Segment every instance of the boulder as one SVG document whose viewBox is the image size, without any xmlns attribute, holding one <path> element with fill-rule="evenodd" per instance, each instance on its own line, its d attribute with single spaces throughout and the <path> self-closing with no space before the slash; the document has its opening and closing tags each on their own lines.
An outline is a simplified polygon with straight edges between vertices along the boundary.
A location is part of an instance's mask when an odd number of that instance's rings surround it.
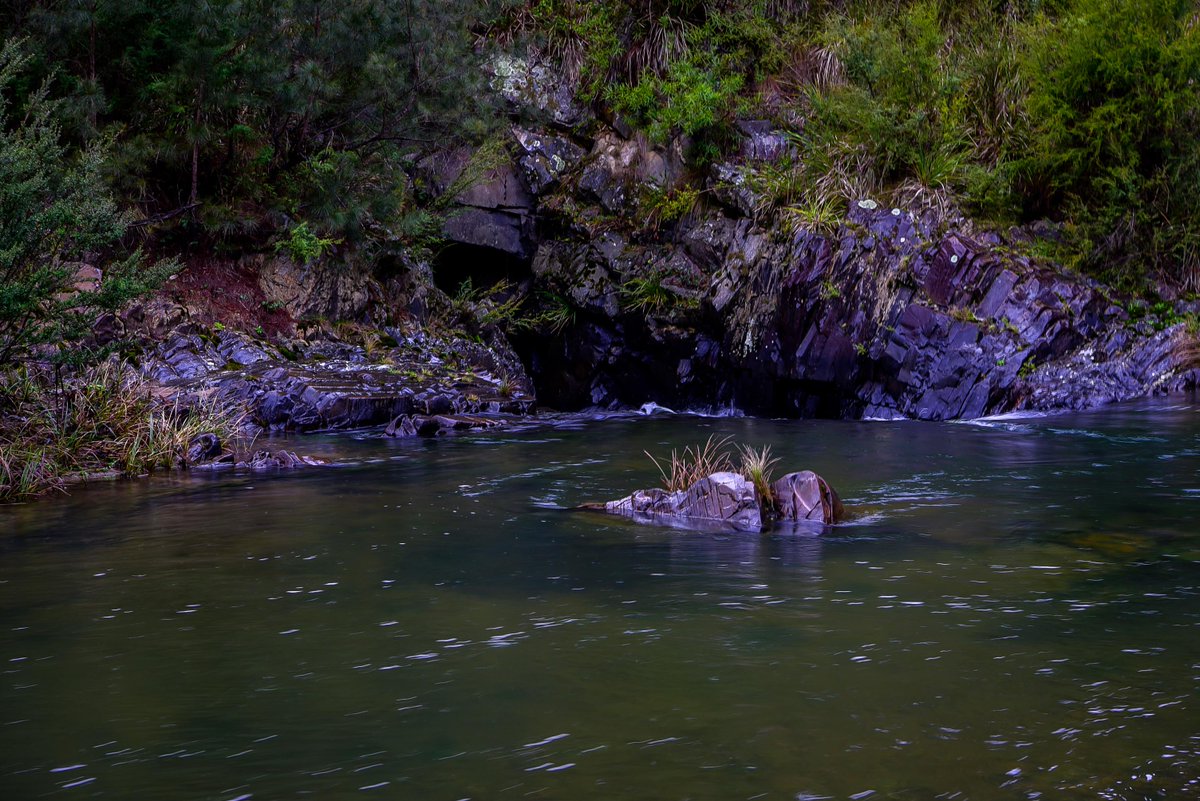
<svg viewBox="0 0 1200 801">
<path fill-rule="evenodd" d="M 451 242 L 486 248 L 522 259 L 529 258 L 529 246 L 526 231 L 528 227 L 526 216 L 505 211 L 471 207 L 464 207 L 456 210 L 448 216 L 443 225 L 442 234 Z"/>
<path fill-rule="evenodd" d="M 515 127 L 513 134 L 520 150 L 517 160 L 527 183 L 534 194 L 541 195 L 558 184 L 562 176 L 583 158 L 585 151 L 564 137 L 536 133 Z"/>
<path fill-rule="evenodd" d="M 810 470 L 790 473 L 772 483 L 771 488 L 776 506 L 776 513 L 780 521 L 816 521 L 828 524 L 837 522 L 843 517 L 844 511 L 840 498 L 825 480 Z"/>
<path fill-rule="evenodd" d="M 501 53 L 495 56 L 488 66 L 492 76 L 491 87 L 513 106 L 538 115 L 547 116 L 555 123 L 562 126 L 576 126 L 587 118 L 586 110 L 576 102 L 574 84 L 567 75 L 536 53 L 532 53 L 527 57 Z"/>
<path fill-rule="evenodd" d="M 586 504 L 578 508 L 626 516 L 638 522 L 693 529 L 722 531 L 761 532 L 776 521 L 789 523 L 810 522 L 829 525 L 842 520 L 844 510 L 838 495 L 823 478 L 810 471 L 791 472 L 771 484 L 774 504 L 763 503 L 751 482 L 742 475 L 731 472 L 717 472 L 697 481 L 685 490 L 670 492 L 660 489 L 639 490 L 621 499 L 598 504 Z"/>
<path fill-rule="evenodd" d="M 192 465 L 212 460 L 219 456 L 222 449 L 220 439 L 214 433 L 201 433 L 193 437 L 189 442 L 186 454 L 186 463 Z"/>
<path fill-rule="evenodd" d="M 714 528 L 756 532 L 763 529 L 762 511 L 753 485 L 738 473 L 719 472 L 699 480 L 685 490 L 670 493 L 660 489 L 638 491 L 624 498 L 603 504 L 604 511 L 629 517 L 637 521 L 689 528 Z"/>
</svg>

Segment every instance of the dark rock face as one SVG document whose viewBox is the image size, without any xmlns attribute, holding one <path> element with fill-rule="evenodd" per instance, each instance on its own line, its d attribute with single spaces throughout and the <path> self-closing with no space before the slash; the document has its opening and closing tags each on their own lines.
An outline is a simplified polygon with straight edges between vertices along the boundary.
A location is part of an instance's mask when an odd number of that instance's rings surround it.
<svg viewBox="0 0 1200 801">
<path fill-rule="evenodd" d="M 465 149 L 428 157 L 420 165 L 425 180 L 437 194 L 452 194 L 458 208 L 448 216 L 443 226 L 443 235 L 452 242 L 486 248 L 521 259 L 530 257 L 533 197 L 516 165 L 510 164 L 480 168 L 473 165 L 471 153 Z M 564 144 L 554 149 L 553 155 L 565 163 L 561 154 L 568 151 Z M 472 174 L 473 169 L 485 169 L 481 175 Z M 548 168 L 559 163 L 550 157 Z M 529 139 L 529 145 L 535 152 L 539 149 Z"/>
<path fill-rule="evenodd" d="M 1011 254 L 997 235 L 939 234 L 930 224 L 899 209 L 876 209 L 860 203 L 835 239 L 803 231 L 792 242 L 793 267 L 782 274 L 775 316 L 759 346 L 777 353 L 758 374 L 782 384 L 784 408 L 795 414 L 823 414 L 852 417 L 969 418 L 1016 409 L 1082 408 L 1146 394 L 1190 379 L 1171 341 L 1181 330 L 1149 338 L 1131 335 L 1126 312 L 1094 281 L 1062 274 Z"/>
<path fill-rule="evenodd" d="M 672 236 L 633 240 L 612 231 L 585 241 L 542 241 L 532 264 L 536 282 L 570 300 L 581 313 L 566 334 L 533 346 L 529 361 L 549 403 L 562 406 L 637 405 L 650 400 L 673 407 L 734 406 L 751 413 L 797 416 L 943 419 L 970 418 L 1020 409 L 1078 409 L 1194 385 L 1197 375 L 1184 356 L 1183 325 L 1161 332 L 1136 330 L 1125 310 L 1096 282 L 1049 268 L 1017 254 L 1014 244 L 994 234 L 969 234 L 934 218 L 864 202 L 855 205 L 847 221 L 833 232 L 802 230 L 790 236 L 756 227 L 750 214 L 751 199 L 726 186 L 728 212 L 716 210 L 677 225 Z M 666 293 L 658 305 L 637 307 L 628 303 L 630 280 L 657 274 Z"/>
</svg>

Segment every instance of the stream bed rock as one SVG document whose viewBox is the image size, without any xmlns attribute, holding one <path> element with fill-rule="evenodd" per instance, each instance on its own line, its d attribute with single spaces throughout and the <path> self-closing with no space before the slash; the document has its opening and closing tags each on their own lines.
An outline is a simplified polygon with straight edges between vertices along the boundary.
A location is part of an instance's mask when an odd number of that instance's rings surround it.
<svg viewBox="0 0 1200 801">
<path fill-rule="evenodd" d="M 185 327 L 170 335 L 142 361 L 142 373 L 184 404 L 201 397 L 215 397 L 228 404 L 248 409 L 249 421 L 267 430 L 300 432 L 365 428 L 387 424 L 405 416 L 424 416 L 437 421 L 440 429 L 462 430 L 462 419 L 450 419 L 455 415 L 488 415 L 491 420 L 531 415 L 537 408 L 531 385 L 519 360 L 498 341 L 486 346 L 474 341 L 392 332 L 394 345 L 366 347 L 332 339 L 291 342 L 290 348 L 261 341 L 239 332 L 202 333 Z"/>
<path fill-rule="evenodd" d="M 845 515 L 840 499 L 824 479 L 809 470 L 787 474 L 771 484 L 774 504 L 764 504 L 752 483 L 739 473 L 717 472 L 698 480 L 686 489 L 672 492 L 657 488 L 637 491 L 626 497 L 601 504 L 590 504 L 581 508 L 624 516 L 638 522 L 701 530 L 760 532 L 777 522 L 813 522 L 830 526 Z"/>
</svg>

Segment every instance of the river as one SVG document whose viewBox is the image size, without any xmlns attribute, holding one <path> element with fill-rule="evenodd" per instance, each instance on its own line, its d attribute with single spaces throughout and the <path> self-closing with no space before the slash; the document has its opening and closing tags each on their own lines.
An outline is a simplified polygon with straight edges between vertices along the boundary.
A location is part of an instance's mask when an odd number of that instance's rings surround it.
<svg viewBox="0 0 1200 801">
<path fill-rule="evenodd" d="M 955 423 L 799 421 L 661 416 L 561 421 L 520 431 L 419 442 L 321 435 L 288 444 L 333 463 L 290 473 L 189 475 L 89 487 L 64 497 L 0 511 L 0 798 L 319 799 L 1182 799 L 1200 794 L 1200 404 L 1178 397 L 1082 414 Z M 703 440 L 711 433 L 771 446 L 786 468 L 817 470 L 839 491 L 853 519 L 824 534 L 698 535 L 563 509 L 654 484 L 657 472 L 645 455 Z"/>
</svg>

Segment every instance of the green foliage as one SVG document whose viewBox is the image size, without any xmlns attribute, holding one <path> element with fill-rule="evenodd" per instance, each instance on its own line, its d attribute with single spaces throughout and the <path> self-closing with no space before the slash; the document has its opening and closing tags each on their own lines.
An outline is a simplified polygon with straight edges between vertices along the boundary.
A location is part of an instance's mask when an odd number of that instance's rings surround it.
<svg viewBox="0 0 1200 801">
<path fill-rule="evenodd" d="M 1200 185 L 1200 36 L 1194 3 L 1177 0 L 1145 0 L 1135 3 L 1112 0 L 1078 0 L 1059 19 L 1039 18 L 1026 31 L 1028 46 L 1024 65 L 1030 86 L 1028 105 L 1032 124 L 1030 149 L 1022 161 L 1027 206 L 1036 213 L 1068 210 L 1071 242 L 1078 264 L 1135 288 L 1150 269 L 1191 287 L 1200 284 L 1200 205 L 1195 188 Z"/>
<path fill-rule="evenodd" d="M 128 222 L 107 192 L 100 172 L 107 142 L 102 140 L 73 157 L 62 142 L 57 105 L 49 97 L 47 84 L 24 96 L 24 108 L 13 108 L 13 91 L 28 62 L 18 42 L 10 41 L 0 49 L 0 366 L 35 356 L 62 360 L 68 356 L 58 345 L 83 339 L 100 313 L 115 310 L 132 298 L 147 292 L 174 267 L 166 262 L 144 269 L 141 253 L 101 261 L 102 255 L 120 242 Z M 103 279 L 97 287 L 76 287 L 77 277 L 86 263 L 103 265 Z M 77 359 L 95 355 L 78 348 L 69 354 Z"/>
<path fill-rule="evenodd" d="M 955 124 L 953 104 L 964 82 L 933 3 L 919 2 L 893 13 L 881 11 L 859 18 L 831 15 L 821 35 L 821 44 L 840 60 L 846 81 L 811 89 L 807 95 L 812 117 L 797 140 L 810 183 L 822 189 L 817 195 L 821 202 L 854 200 L 910 179 L 930 191 L 959 185 L 963 166 L 962 136 Z"/>
<path fill-rule="evenodd" d="M 451 299 L 449 320 L 451 324 L 467 324 L 472 327 L 493 325 L 510 332 L 530 329 L 540 324 L 541 320 L 535 316 L 528 315 L 525 310 L 525 292 L 514 286 L 510 280 L 503 279 L 488 287 L 475 287 L 472 279 L 468 278 L 460 284 L 456 293 Z"/>
<path fill-rule="evenodd" d="M 781 66 L 785 49 L 782 28 L 768 17 L 759 2 L 666 2 L 652 4 L 642 16 L 634 14 L 625 31 L 627 54 L 624 70 L 611 73 L 605 98 L 616 111 L 646 130 L 651 139 L 664 144 L 679 134 L 692 139 L 692 160 L 701 165 L 717 159 L 733 139 L 731 125 L 734 114 L 745 108 L 744 99 L 756 80 Z"/>
<path fill-rule="evenodd" d="M 640 199 L 640 209 L 648 227 L 656 231 L 661 225 L 675 223 L 690 214 L 695 208 L 700 198 L 700 190 L 690 187 L 667 189 L 652 186 L 644 190 L 643 195 Z"/>
<path fill-rule="evenodd" d="M 820 297 L 825 300 L 833 300 L 842 298 L 842 292 L 832 280 L 826 279 L 821 284 L 818 290 Z"/>
<path fill-rule="evenodd" d="M 782 222 L 786 230 L 793 231 L 798 228 L 809 229 L 825 235 L 832 234 L 844 217 L 844 210 L 839 204 L 838 199 L 814 197 L 810 200 L 783 208 Z"/>
<path fill-rule="evenodd" d="M 276 252 L 286 252 L 293 261 L 299 264 L 307 264 L 319 258 L 341 240 L 329 238 L 322 238 L 310 229 L 307 222 L 302 222 L 289 229 L 286 239 L 282 239 L 275 245 Z"/>
<path fill-rule="evenodd" d="M 226 0 L 198 3 L 181 0 L 32 0 L 0 7 L 0 29 L 29 37 L 35 57 L 14 87 L 35 106 L 42 78 L 62 97 L 68 162 L 104 133 L 111 145 L 86 170 L 102 171 L 148 225 L 188 246 L 208 240 L 262 243 L 282 219 L 302 220 L 322 236 L 355 244 L 397 242 L 426 251 L 436 248 L 445 209 L 458 189 L 434 197 L 411 181 L 412 166 L 427 150 L 483 141 L 503 127 L 504 115 L 484 89 L 483 57 L 535 49 L 578 79 L 580 98 L 640 129 L 656 143 L 690 142 L 689 161 L 698 166 L 732 155 L 736 116 L 765 118 L 792 133 L 797 159 L 756 167 L 751 188 L 764 200 L 754 217 L 828 230 L 851 201 L 868 195 L 948 213 L 961 209 L 1000 225 L 1049 216 L 1064 224 L 1060 256 L 1134 289 L 1162 278 L 1186 291 L 1200 291 L 1200 108 L 1200 26 L 1191 0 L 864 0 L 812 3 L 793 0 L 358 0 L 351 2 Z M 466 182 L 487 174 L 491 158 L 508 158 L 502 147 L 487 146 L 461 177 Z M 658 202 L 657 224 L 686 214 L 685 193 Z"/>
<path fill-rule="evenodd" d="M 577 315 L 576 310 L 567 298 L 552 292 L 540 292 L 539 296 L 541 308 L 539 312 L 523 319 L 524 327 L 530 330 L 544 330 L 555 335 L 561 333 L 575 324 Z"/>
<path fill-rule="evenodd" d="M 633 86 L 614 85 L 605 96 L 615 109 L 645 128 L 652 140 L 665 143 L 675 135 L 696 136 L 714 135 L 731 114 L 734 101 L 743 84 L 742 77 L 735 75 L 723 75 L 711 69 L 702 68 L 692 61 L 679 61 L 670 65 L 664 77 L 646 76 Z"/>
<path fill-rule="evenodd" d="M 144 216 L 170 222 L 181 236 L 193 236 L 196 228 L 208 236 L 226 239 L 252 235 L 274 211 L 309 220 L 314 227 L 354 241 L 382 236 L 397 210 L 395 188 L 402 160 L 427 142 L 450 143 L 476 139 L 497 123 L 470 30 L 506 4 L 483 0 L 366 0 L 333 4 L 316 0 L 211 0 L 97 0 L 54 3 L 35 0 L 0 7 L 0 29 L 27 36 L 38 55 L 34 70 L 49 75 L 68 96 L 69 130 L 80 138 L 105 130 L 119 132 L 109 173 L 122 195 L 139 204 Z"/>
<path fill-rule="evenodd" d="M 681 296 L 665 284 L 665 280 L 669 277 L 665 272 L 655 270 L 644 276 L 631 277 L 619 287 L 622 307 L 629 311 L 648 312 L 659 312 L 678 307 L 688 308 L 696 306 L 696 302 Z"/>
</svg>

